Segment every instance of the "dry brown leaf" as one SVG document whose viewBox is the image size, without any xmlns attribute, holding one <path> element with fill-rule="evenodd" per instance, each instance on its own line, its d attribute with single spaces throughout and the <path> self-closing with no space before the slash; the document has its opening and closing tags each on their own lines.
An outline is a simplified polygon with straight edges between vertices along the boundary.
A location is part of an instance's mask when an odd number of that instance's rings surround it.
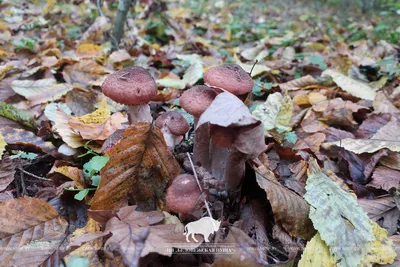
<svg viewBox="0 0 400 267">
<path fill-rule="evenodd" d="M 303 150 L 310 149 L 319 159 L 322 155 L 320 153 L 320 148 L 321 144 L 325 141 L 326 136 L 322 133 L 315 133 L 304 137 L 306 138 L 297 137 L 297 141 L 294 147 L 293 146 L 293 150 Z"/>
<path fill-rule="evenodd" d="M 123 123 L 127 122 L 127 119 L 122 113 L 118 112 L 109 117 L 103 124 L 93 124 L 95 123 L 86 124 L 80 121 L 79 118 L 74 117 L 70 117 L 68 123 L 70 127 L 84 139 L 91 140 L 105 140 L 116 131 L 124 128 Z"/>
<path fill-rule="evenodd" d="M 308 217 L 310 207 L 304 199 L 290 190 L 281 185 L 280 183 L 270 178 L 275 176 L 270 170 L 268 175 L 261 175 L 256 172 L 256 177 L 258 185 L 265 190 L 268 199 L 271 205 L 274 215 L 275 222 L 280 223 L 289 234 L 293 236 L 299 236 L 304 239 L 309 240 L 315 234 L 315 230 L 311 221 Z"/>
<path fill-rule="evenodd" d="M 285 83 L 279 84 L 279 85 L 282 90 L 298 90 L 303 88 L 307 86 L 317 84 L 317 80 L 312 77 L 311 75 L 308 75 Z"/>
<path fill-rule="evenodd" d="M 378 223 L 384 228 L 388 231 L 389 235 L 391 235 L 397 231 L 397 223 L 400 216 L 400 210 L 398 209 L 394 200 L 391 196 L 385 196 L 374 199 L 359 199 L 357 200 L 360 206 L 367 212 L 370 219 Z"/>
<path fill-rule="evenodd" d="M 123 63 L 131 60 L 131 56 L 130 55 L 125 49 L 120 49 L 122 50 L 114 51 L 114 52 L 110 54 L 109 59 L 110 63 L 117 69 L 121 69 L 123 67 Z"/>
<path fill-rule="evenodd" d="M 393 152 L 389 152 L 387 156 L 383 157 L 380 159 L 379 163 L 387 167 L 398 170 L 400 171 L 400 153 Z"/>
<path fill-rule="evenodd" d="M 33 133 L 29 131 L 22 129 L 18 129 L 6 126 L 1 128 L 0 131 L 2 132 L 5 142 L 10 146 L 12 145 L 17 146 L 21 146 L 25 148 L 32 149 L 38 151 L 42 151 L 46 153 L 53 153 L 56 149 L 51 142 L 46 142 L 44 141 Z"/>
<path fill-rule="evenodd" d="M 65 113 L 64 111 L 59 108 L 57 108 L 56 114 L 56 118 L 55 123 L 53 127 L 53 131 L 57 132 L 61 137 L 64 142 L 69 146 L 73 148 L 76 148 L 81 147 L 85 144 L 81 136 L 73 131 L 69 125 L 68 121 L 69 123 L 70 116 Z"/>
<path fill-rule="evenodd" d="M 95 41 L 99 39 L 103 36 L 104 31 L 106 30 L 107 24 L 107 18 L 104 16 L 98 16 L 93 23 L 86 31 L 82 36 L 81 40 L 78 42 L 83 43 L 90 43 L 90 41 Z"/>
<path fill-rule="evenodd" d="M 304 249 L 304 245 L 300 242 L 296 242 L 293 237 L 290 236 L 279 224 L 275 224 L 272 229 L 272 234 L 273 238 L 278 240 L 282 243 L 283 247 L 288 254 L 288 258 L 291 259 L 295 259 L 298 253 Z"/>
<path fill-rule="evenodd" d="M 309 133 L 313 133 L 317 132 L 322 131 L 327 128 L 328 128 L 328 125 L 318 120 L 320 116 L 320 113 L 317 113 L 311 109 L 308 109 L 308 110 L 303 119 L 301 123 L 302 128 L 305 132 Z"/>
<path fill-rule="evenodd" d="M 180 167 L 167 147 L 160 130 L 148 123 L 142 122 L 130 126 L 126 129 L 122 138 L 114 147 L 106 153 L 111 158 L 106 165 L 101 171 L 101 180 L 98 188 L 91 202 L 91 209 L 100 210 L 114 209 L 118 206 L 120 202 L 132 192 L 141 210 L 154 209 L 156 204 L 164 199 L 164 190 L 167 183 L 169 181 L 180 173 Z"/>
<path fill-rule="evenodd" d="M 398 171 L 385 167 L 377 167 L 373 173 L 372 177 L 372 181 L 367 185 L 376 188 L 383 189 L 387 191 L 389 191 L 391 188 L 400 189 L 400 171 Z"/>
<path fill-rule="evenodd" d="M 82 170 L 76 167 L 68 166 L 62 166 L 54 169 L 55 174 L 56 173 L 59 173 L 69 178 L 75 182 L 75 186 L 78 188 L 82 189 L 86 187 L 85 185 L 84 178 Z"/>
<path fill-rule="evenodd" d="M 14 165 L 13 160 L 8 157 L 8 155 L 4 155 L 1 161 L 0 162 L 0 191 L 1 191 L 5 190 L 8 186 L 14 179 L 15 169 L 15 163 Z"/>
<path fill-rule="evenodd" d="M 5 246 L 0 257 L 0 261 L 3 266 L 39 266 L 45 263 L 55 252 L 61 244 L 65 237 L 68 224 L 62 217 L 60 217 L 56 210 L 45 201 L 28 197 L 8 200 L 0 203 L 0 242 Z M 54 264 L 59 265 L 59 260 Z"/>
<path fill-rule="evenodd" d="M 99 65 L 96 61 L 88 59 L 84 59 L 74 64 L 66 66 L 63 70 L 64 77 L 67 82 L 71 84 L 75 82 L 79 83 L 84 86 L 88 86 L 90 82 L 98 79 L 102 76 L 111 72 L 103 67 L 104 66 Z"/>
<path fill-rule="evenodd" d="M 373 103 L 374 113 L 399 113 L 400 111 L 400 110 L 395 107 L 387 95 L 384 94 L 386 93 L 382 91 L 378 91 L 376 95 Z"/>
<path fill-rule="evenodd" d="M 203 124 L 209 122 L 210 124 L 217 125 L 223 127 L 241 127 L 259 124 L 260 122 L 257 118 L 250 113 L 249 109 L 245 106 L 241 100 L 234 95 L 227 92 L 223 92 L 217 96 L 211 104 L 206 110 L 200 117 L 197 126 L 197 128 Z"/>
</svg>

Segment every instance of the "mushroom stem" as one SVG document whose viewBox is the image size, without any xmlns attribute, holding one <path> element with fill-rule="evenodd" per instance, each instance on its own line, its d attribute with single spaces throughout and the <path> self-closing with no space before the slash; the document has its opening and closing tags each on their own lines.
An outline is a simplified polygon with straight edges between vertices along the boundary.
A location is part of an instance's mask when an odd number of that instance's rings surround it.
<svg viewBox="0 0 400 267">
<path fill-rule="evenodd" d="M 214 177 L 219 180 L 221 180 L 224 178 L 224 174 L 226 166 L 228 154 L 228 149 L 224 147 L 218 145 L 210 139 L 210 147 L 211 167 L 211 172 Z"/>
<path fill-rule="evenodd" d="M 245 172 L 246 155 L 235 148 L 231 147 L 228 154 L 226 162 L 226 167 L 224 173 L 224 179 L 228 192 L 233 192 L 238 190 L 239 189 L 243 179 Z"/>
<path fill-rule="evenodd" d="M 210 128 L 208 123 L 202 125 L 197 129 L 196 129 L 198 121 L 198 118 L 194 117 L 194 125 L 195 131 L 194 142 L 193 155 L 195 164 L 199 164 L 206 169 L 206 170 L 211 171 L 210 155 Z"/>
<path fill-rule="evenodd" d="M 151 115 L 150 106 L 146 103 L 142 104 L 130 105 L 127 105 L 127 110 L 128 120 L 130 124 L 133 124 L 139 122 L 148 122 L 152 123 L 153 119 Z"/>
<path fill-rule="evenodd" d="M 161 128 L 161 131 L 163 134 L 164 139 L 169 149 L 172 150 L 174 149 L 175 145 L 179 144 L 182 141 L 183 137 L 182 135 L 177 136 L 177 135 L 172 134 L 170 130 L 169 130 L 167 126 L 165 126 Z"/>
</svg>

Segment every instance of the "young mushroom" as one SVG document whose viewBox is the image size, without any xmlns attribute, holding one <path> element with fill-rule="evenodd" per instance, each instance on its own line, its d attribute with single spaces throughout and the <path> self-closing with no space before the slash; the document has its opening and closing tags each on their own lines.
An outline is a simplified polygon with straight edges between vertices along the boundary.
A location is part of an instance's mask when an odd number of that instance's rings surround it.
<svg viewBox="0 0 400 267">
<path fill-rule="evenodd" d="M 224 90 L 229 92 L 237 96 L 249 93 L 253 90 L 254 82 L 250 74 L 245 71 L 240 65 L 236 64 L 224 64 L 219 66 L 212 68 L 205 72 L 204 77 L 204 81 L 207 86 L 216 88 Z"/>
<path fill-rule="evenodd" d="M 200 199 L 201 193 L 197 183 L 193 175 L 187 174 L 183 174 L 178 176 L 177 176 L 167 190 L 166 197 L 166 205 L 172 212 L 184 214 L 188 214 L 195 210 Z"/>
<path fill-rule="evenodd" d="M 196 130 L 198 120 L 201 115 L 208 107 L 210 105 L 217 95 L 215 91 L 208 87 L 203 85 L 199 85 L 191 88 L 185 91 L 180 98 L 179 101 L 183 109 L 194 116 L 194 126 Z M 209 171 L 210 171 L 210 157 L 209 153 L 210 137 L 210 131 L 209 126 L 210 125 L 206 124 L 200 127 L 195 131 L 194 144 L 193 155 L 195 164 L 201 163 L 199 164 Z"/>
<path fill-rule="evenodd" d="M 175 145 L 179 144 L 183 138 L 185 133 L 187 133 L 189 129 L 189 125 L 185 118 L 177 111 L 169 111 L 162 114 L 157 118 L 154 125 L 161 129 L 162 132 L 167 145 L 171 149 L 173 149 Z"/>
<path fill-rule="evenodd" d="M 141 67 L 127 67 L 112 74 L 107 77 L 102 86 L 102 92 L 108 97 L 118 103 L 127 105 L 127 111 L 129 123 L 132 124 L 138 122 L 152 122 L 152 117 L 148 103 L 157 93 L 157 86 L 155 81 L 148 71 Z"/>
</svg>

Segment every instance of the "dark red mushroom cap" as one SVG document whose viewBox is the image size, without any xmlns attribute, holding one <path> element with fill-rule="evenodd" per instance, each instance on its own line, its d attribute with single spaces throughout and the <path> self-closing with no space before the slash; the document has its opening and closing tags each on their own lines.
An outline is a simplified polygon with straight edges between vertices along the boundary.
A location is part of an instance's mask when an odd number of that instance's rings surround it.
<svg viewBox="0 0 400 267">
<path fill-rule="evenodd" d="M 161 127 L 167 126 L 170 132 L 175 135 L 184 135 L 189 129 L 190 128 L 188 123 L 186 120 L 179 112 L 175 111 L 169 111 L 162 114 L 156 119 L 155 124 L 158 128 L 163 128 Z"/>
<path fill-rule="evenodd" d="M 191 88 L 185 91 L 182 95 L 179 100 L 181 106 L 189 113 L 196 117 L 200 117 L 201 115 L 208 107 L 216 97 L 216 92 L 207 86 L 203 85 L 199 85 Z"/>
<path fill-rule="evenodd" d="M 167 191 L 166 198 L 166 204 L 169 209 L 174 212 L 187 214 L 191 212 L 196 206 L 199 200 L 201 193 L 199 188 L 195 179 L 192 175 L 187 174 L 183 174 L 176 177 Z"/>
<path fill-rule="evenodd" d="M 254 84 L 254 82 L 250 75 L 240 66 L 236 64 L 223 64 L 223 65 L 212 68 L 205 72 L 204 77 L 204 81 L 207 86 L 223 89 L 235 95 L 241 95 L 252 91 Z"/>
<path fill-rule="evenodd" d="M 148 71 L 141 67 L 127 67 L 112 74 L 107 77 L 102 86 L 102 90 L 105 95 L 115 101 L 119 103 L 129 105 L 144 104 L 150 101 L 153 96 L 157 95 L 157 86 L 155 81 Z"/>
</svg>

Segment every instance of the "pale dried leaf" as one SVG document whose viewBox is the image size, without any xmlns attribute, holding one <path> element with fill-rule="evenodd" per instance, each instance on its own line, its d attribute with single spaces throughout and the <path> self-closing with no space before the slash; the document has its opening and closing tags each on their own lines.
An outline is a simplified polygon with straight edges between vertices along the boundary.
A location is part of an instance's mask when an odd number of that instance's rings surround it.
<svg viewBox="0 0 400 267">
<path fill-rule="evenodd" d="M 73 131 L 69 125 L 70 116 L 68 115 L 63 111 L 59 108 L 57 108 L 56 115 L 56 119 L 55 123 L 53 127 L 53 131 L 57 132 L 61 137 L 64 142 L 69 146 L 73 148 L 76 148 L 81 147 L 85 144 L 81 136 Z"/>
<path fill-rule="evenodd" d="M 1 191 L 5 190 L 12 181 L 14 181 L 15 167 L 16 167 L 12 159 L 9 158 L 7 154 L 6 154 L 0 162 L 0 191 Z"/>
<path fill-rule="evenodd" d="M 372 177 L 372 181 L 367 185 L 376 188 L 382 189 L 388 191 L 392 188 L 399 189 L 400 189 L 400 171 L 398 171 L 385 167 L 377 167 L 374 171 Z"/>
<path fill-rule="evenodd" d="M 279 86 L 282 90 L 298 90 L 308 86 L 311 85 L 317 84 L 317 80 L 312 77 L 311 75 L 309 75 L 302 77 L 285 83 L 279 84 Z"/>
<path fill-rule="evenodd" d="M 374 100 L 376 94 L 375 92 L 369 85 L 359 81 L 353 79 L 332 69 L 328 69 L 323 72 L 321 76 L 330 76 L 337 85 L 343 90 L 358 98 L 368 100 Z"/>
</svg>

